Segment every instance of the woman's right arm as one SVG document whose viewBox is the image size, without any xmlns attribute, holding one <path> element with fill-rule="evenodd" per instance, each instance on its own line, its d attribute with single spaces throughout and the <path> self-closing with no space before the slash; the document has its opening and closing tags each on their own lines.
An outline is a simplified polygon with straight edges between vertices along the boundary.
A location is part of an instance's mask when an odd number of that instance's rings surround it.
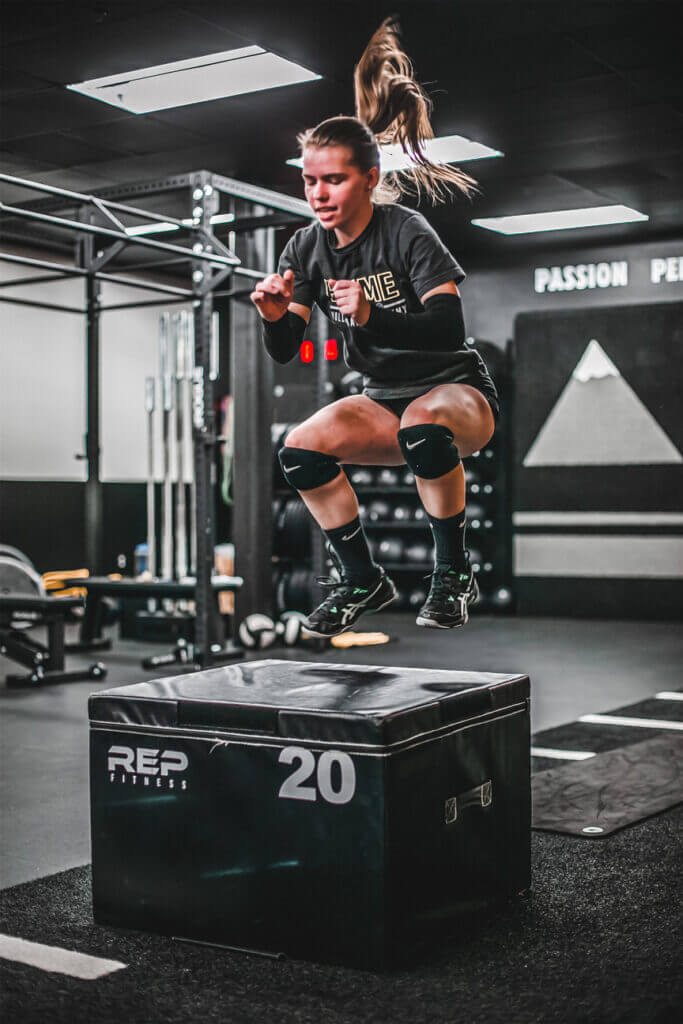
<svg viewBox="0 0 683 1024">
<path fill-rule="evenodd" d="M 261 319 L 261 331 L 266 349 L 271 357 L 276 361 L 283 364 L 289 362 L 298 352 L 306 326 L 310 320 L 311 308 L 291 300 L 294 288 L 294 275 L 292 269 L 287 269 L 282 276 L 275 274 L 268 275 L 265 279 L 257 284 L 250 297 L 259 312 Z"/>
</svg>

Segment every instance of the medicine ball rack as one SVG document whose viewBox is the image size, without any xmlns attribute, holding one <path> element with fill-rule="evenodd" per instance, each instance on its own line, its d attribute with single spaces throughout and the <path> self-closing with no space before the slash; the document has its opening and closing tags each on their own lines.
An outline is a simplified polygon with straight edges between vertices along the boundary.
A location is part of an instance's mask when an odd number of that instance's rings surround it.
<svg viewBox="0 0 683 1024">
<path fill-rule="evenodd" d="M 0 295 L 0 301 L 86 316 L 86 429 L 83 459 L 88 466 L 85 487 L 85 556 L 90 573 L 103 574 L 103 494 L 100 467 L 100 318 L 105 311 L 191 302 L 194 317 L 195 363 L 192 373 L 196 572 L 194 585 L 195 623 L 194 662 L 201 667 L 235 656 L 233 650 L 216 650 L 213 577 L 215 540 L 214 465 L 217 436 L 211 375 L 211 326 L 215 298 L 231 299 L 231 370 L 236 422 L 234 523 L 237 569 L 244 579 L 242 615 L 270 606 L 270 547 L 263 527 L 270 519 L 270 486 L 264 495 L 262 465 L 268 465 L 271 391 L 264 355 L 256 342 L 255 310 L 239 312 L 239 300 L 247 300 L 252 287 L 234 288 L 233 275 L 258 280 L 275 268 L 274 230 L 314 217 L 305 201 L 202 170 L 144 183 L 133 183 L 84 194 L 1 173 L 0 182 L 15 188 L 48 194 L 40 200 L 11 205 L 0 201 L 4 237 L 20 244 L 76 252 L 72 264 L 0 252 L 0 260 L 50 272 L 1 282 L 0 289 L 82 276 L 86 283 L 84 308 Z M 190 217 L 183 219 L 121 203 L 122 198 L 149 196 L 180 191 L 189 210 Z M 191 287 L 182 287 L 130 276 L 130 271 L 173 266 L 190 264 Z M 160 293 L 165 297 L 144 301 L 102 304 L 102 281 Z M 190 246 L 173 244 L 130 231 L 156 221 L 190 234 Z M 228 197 L 229 245 L 219 240 L 211 226 L 219 211 L 221 195 Z M 133 247 L 155 251 L 163 257 L 135 264 L 115 262 Z M 236 253 L 237 243 L 256 258 L 257 268 L 252 270 Z M 38 231 L 15 231 L 16 220 L 38 226 Z M 63 209 L 75 210 L 73 217 L 54 214 Z M 227 280 L 230 288 L 221 292 L 218 287 Z M 253 389 L 258 389 L 259 401 L 254 401 Z M 127 273 L 111 273 L 112 266 Z M 243 582 L 235 576 L 235 588 Z"/>
</svg>

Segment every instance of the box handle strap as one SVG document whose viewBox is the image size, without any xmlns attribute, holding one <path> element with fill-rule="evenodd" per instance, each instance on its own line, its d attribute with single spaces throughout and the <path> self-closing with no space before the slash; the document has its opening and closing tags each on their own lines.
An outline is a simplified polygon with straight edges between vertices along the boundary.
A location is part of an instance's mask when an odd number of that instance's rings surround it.
<svg viewBox="0 0 683 1024">
<path fill-rule="evenodd" d="M 490 779 L 480 785 L 456 797 L 447 798 L 445 802 L 445 823 L 450 824 L 456 821 L 462 812 L 468 807 L 489 807 L 492 803 L 492 783 Z"/>
</svg>

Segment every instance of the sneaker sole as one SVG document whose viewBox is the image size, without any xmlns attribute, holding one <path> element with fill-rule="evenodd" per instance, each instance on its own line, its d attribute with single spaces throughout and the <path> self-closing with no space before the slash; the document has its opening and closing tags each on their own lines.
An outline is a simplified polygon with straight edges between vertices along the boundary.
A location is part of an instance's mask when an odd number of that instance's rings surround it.
<svg viewBox="0 0 683 1024">
<path fill-rule="evenodd" d="M 456 622 L 448 624 L 438 622 L 432 619 L 428 619 L 420 616 L 418 616 L 416 620 L 416 625 L 428 628 L 451 629 L 460 627 L 466 624 L 469 620 L 469 616 L 461 622 Z"/>
<path fill-rule="evenodd" d="M 378 612 L 393 602 L 397 596 L 397 592 L 395 586 L 392 581 L 392 586 L 393 592 L 391 597 L 377 608 L 373 608 L 362 612 L 354 621 L 350 626 L 348 625 L 342 627 L 334 633 L 320 633 L 308 628 L 305 624 L 301 623 L 307 635 L 317 638 L 330 639 L 343 633 L 348 631 L 363 614 L 370 614 Z"/>
<path fill-rule="evenodd" d="M 465 612 L 465 618 L 461 621 L 449 623 L 440 623 L 435 620 L 418 615 L 416 619 L 416 625 L 428 628 L 449 629 L 461 627 L 465 625 L 469 620 L 468 608 L 476 602 L 480 595 L 477 584 L 473 597 L 467 602 Z"/>
</svg>

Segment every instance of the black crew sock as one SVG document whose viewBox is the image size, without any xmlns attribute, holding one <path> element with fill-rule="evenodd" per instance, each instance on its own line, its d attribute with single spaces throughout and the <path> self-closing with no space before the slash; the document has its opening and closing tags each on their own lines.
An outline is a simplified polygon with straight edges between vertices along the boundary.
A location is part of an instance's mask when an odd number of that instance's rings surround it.
<svg viewBox="0 0 683 1024">
<path fill-rule="evenodd" d="M 345 579 L 355 585 L 363 585 L 375 579 L 379 573 L 379 568 L 372 558 L 360 519 L 357 515 L 352 521 L 339 527 L 324 531 L 326 536 L 340 561 Z"/>
<path fill-rule="evenodd" d="M 464 508 L 461 512 L 446 518 L 437 518 L 428 513 L 429 520 L 435 544 L 435 568 L 451 568 L 466 571 L 468 567 L 465 545 L 466 519 L 466 512 Z"/>
</svg>

